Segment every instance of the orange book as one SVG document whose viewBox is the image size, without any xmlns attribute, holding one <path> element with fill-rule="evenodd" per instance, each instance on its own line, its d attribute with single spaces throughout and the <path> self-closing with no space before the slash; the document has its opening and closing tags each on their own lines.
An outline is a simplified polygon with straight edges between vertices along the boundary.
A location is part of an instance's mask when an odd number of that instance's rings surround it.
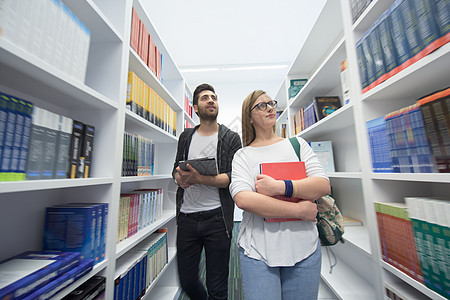
<svg viewBox="0 0 450 300">
<path fill-rule="evenodd" d="M 288 162 L 266 163 L 260 163 L 260 173 L 266 175 L 270 176 L 276 180 L 298 180 L 308 177 L 306 176 L 305 163 L 302 161 L 297 161 L 293 162 Z M 265 222 L 275 222 L 296 221 L 303 220 L 298 218 L 265 218 Z M 273 196 L 273 197 L 284 201 L 298 202 L 302 199 L 299 198 L 289 198 L 282 195 Z"/>
</svg>

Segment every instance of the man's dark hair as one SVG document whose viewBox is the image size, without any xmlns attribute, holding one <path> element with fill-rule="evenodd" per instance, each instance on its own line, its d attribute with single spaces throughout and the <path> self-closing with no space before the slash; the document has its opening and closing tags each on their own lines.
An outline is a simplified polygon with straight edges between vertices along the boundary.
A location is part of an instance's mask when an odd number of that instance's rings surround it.
<svg viewBox="0 0 450 300">
<path fill-rule="evenodd" d="M 215 94 L 215 90 L 214 89 L 210 84 L 204 83 L 200 85 L 195 89 L 193 96 L 193 105 L 198 105 L 198 101 L 199 95 L 201 92 L 206 91 L 206 90 L 211 91 Z"/>
</svg>

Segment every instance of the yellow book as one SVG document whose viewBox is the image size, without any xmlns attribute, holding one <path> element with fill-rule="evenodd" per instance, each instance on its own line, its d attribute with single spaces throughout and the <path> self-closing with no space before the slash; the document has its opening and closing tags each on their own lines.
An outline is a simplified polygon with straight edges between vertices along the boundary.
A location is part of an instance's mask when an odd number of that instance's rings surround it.
<svg viewBox="0 0 450 300">
<path fill-rule="evenodd" d="M 136 113 L 137 113 L 137 104 L 139 100 L 139 88 L 138 83 L 139 79 L 135 73 L 133 72 L 128 72 L 127 96 L 126 101 L 126 105 L 127 109 L 128 109 Z"/>
<path fill-rule="evenodd" d="M 152 88 L 149 86 L 147 86 L 146 103 L 145 109 L 146 113 L 145 118 L 147 119 L 145 120 L 151 121 L 151 106 Z"/>
<path fill-rule="evenodd" d="M 176 111 L 173 111 L 173 135 L 176 136 L 177 126 L 177 115 Z"/>
<path fill-rule="evenodd" d="M 148 85 L 144 83 L 143 87 L 142 104 L 143 109 L 142 117 L 148 120 L 148 112 L 149 112 L 148 108 L 149 98 L 148 100 L 149 87 Z"/>
<path fill-rule="evenodd" d="M 143 115 L 143 105 L 144 87 L 145 83 L 141 80 L 143 79 L 138 78 L 138 93 L 137 110 L 137 114 L 142 117 Z"/>
</svg>

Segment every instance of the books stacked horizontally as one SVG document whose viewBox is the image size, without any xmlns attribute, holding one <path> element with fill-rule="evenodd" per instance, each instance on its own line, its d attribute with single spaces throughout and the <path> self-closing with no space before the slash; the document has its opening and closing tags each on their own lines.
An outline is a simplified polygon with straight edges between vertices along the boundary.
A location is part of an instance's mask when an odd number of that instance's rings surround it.
<svg viewBox="0 0 450 300">
<path fill-rule="evenodd" d="M 58 205 L 46 208 L 43 249 L 50 251 L 64 251 L 79 252 L 82 259 L 92 259 L 95 265 L 105 259 L 108 207 L 108 203 L 68 203 L 70 204 Z"/>
<path fill-rule="evenodd" d="M 117 243 L 121 242 L 137 233 L 138 231 L 143 229 L 161 218 L 163 207 L 163 189 L 142 189 L 129 193 L 120 195 L 120 202 L 118 220 Z"/>
<path fill-rule="evenodd" d="M 28 251 L 8 259 L 0 263 L 0 278 L 2 278 L 0 286 L 0 299 L 50 299 L 60 291 L 91 271 L 93 266 L 93 259 L 80 259 L 80 253 L 75 252 L 37 251 Z"/>
<path fill-rule="evenodd" d="M 305 129 L 326 117 L 340 108 L 341 108 L 341 104 L 339 96 L 317 96 L 312 99 L 311 103 L 299 109 L 296 114 L 293 115 L 291 119 L 293 120 L 292 128 L 294 128 L 294 135 L 298 134 Z"/>
<path fill-rule="evenodd" d="M 114 299 L 137 299 L 145 294 L 146 291 L 160 273 L 168 261 L 168 254 L 167 233 L 167 229 L 161 229 L 154 233 L 147 239 L 142 242 L 121 257 L 118 261 L 116 265 L 114 288 Z"/>
<path fill-rule="evenodd" d="M 36 106 L 26 100 L 0 92 L 0 181 L 35 180 L 44 179 L 79 178 L 90 178 L 94 135 L 95 129 L 94 127 Z"/>
<path fill-rule="evenodd" d="M 0 36 L 63 72 L 84 83 L 85 78 L 89 53 L 90 41 L 91 36 L 90 31 L 70 10 L 61 0 L 45 0 L 43 1 L 2 1 L 2 5 L 0 13 Z"/>
<path fill-rule="evenodd" d="M 131 33 L 130 44 L 133 49 L 140 57 L 158 79 L 162 82 L 162 71 L 163 55 L 155 44 L 144 23 L 139 17 L 134 7 L 133 6 L 132 12 Z"/>
<path fill-rule="evenodd" d="M 133 72 L 128 72 L 128 82 L 126 104 L 126 108 L 128 109 L 167 132 L 176 136 L 176 128 L 177 114 L 157 93 Z"/>
<path fill-rule="evenodd" d="M 360 40 L 356 43 L 357 57 L 363 93 L 371 89 L 409 66 L 445 44 L 450 40 L 450 29 L 448 15 L 449 6 L 447 2 L 424 0 L 425 1 L 405 0 L 397 0 L 364 34 Z"/>
<path fill-rule="evenodd" d="M 154 169 L 154 151 L 155 145 L 151 139 L 144 137 L 140 135 L 127 132 L 124 132 L 123 157 L 122 170 L 122 176 L 148 176 L 153 175 Z"/>
<path fill-rule="evenodd" d="M 418 100 L 416 104 L 400 109 L 373 120 L 367 121 L 367 127 L 371 151 L 373 172 L 418 173 L 428 173 L 435 172 L 450 173 L 450 116 L 447 102 L 450 97 L 450 87 L 445 90 L 437 92 Z"/>
<path fill-rule="evenodd" d="M 425 285 L 432 290 L 447 298 L 447 300 L 450 296 L 450 285 L 449 262 L 448 252 L 450 248 L 450 198 L 443 199 L 439 198 L 407 197 L 405 199 L 414 234 L 414 238 Z"/>
<path fill-rule="evenodd" d="M 102 276 L 93 276 L 73 291 L 63 298 L 63 300 L 100 300 L 100 299 L 104 300 L 105 290 L 106 278 Z"/>
</svg>

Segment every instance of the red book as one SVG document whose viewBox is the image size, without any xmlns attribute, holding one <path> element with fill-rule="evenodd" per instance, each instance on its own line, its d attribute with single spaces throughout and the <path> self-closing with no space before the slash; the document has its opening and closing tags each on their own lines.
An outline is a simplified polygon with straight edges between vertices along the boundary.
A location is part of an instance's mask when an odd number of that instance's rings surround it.
<svg viewBox="0 0 450 300">
<path fill-rule="evenodd" d="M 131 47 L 136 51 L 134 52 L 138 53 L 139 42 L 140 26 L 140 20 L 136 11 L 133 6 L 132 13 L 131 32 L 131 36 L 130 41 Z"/>
<path fill-rule="evenodd" d="M 276 180 L 298 180 L 308 177 L 306 176 L 305 163 L 302 161 L 298 161 L 294 162 L 288 162 L 266 163 L 260 163 L 260 173 L 266 175 L 270 176 Z M 275 222 L 296 221 L 303 220 L 298 218 L 265 218 L 265 222 Z M 302 199 L 298 198 L 289 198 L 282 195 L 273 196 L 273 197 L 281 200 L 293 202 L 298 202 Z"/>
</svg>

